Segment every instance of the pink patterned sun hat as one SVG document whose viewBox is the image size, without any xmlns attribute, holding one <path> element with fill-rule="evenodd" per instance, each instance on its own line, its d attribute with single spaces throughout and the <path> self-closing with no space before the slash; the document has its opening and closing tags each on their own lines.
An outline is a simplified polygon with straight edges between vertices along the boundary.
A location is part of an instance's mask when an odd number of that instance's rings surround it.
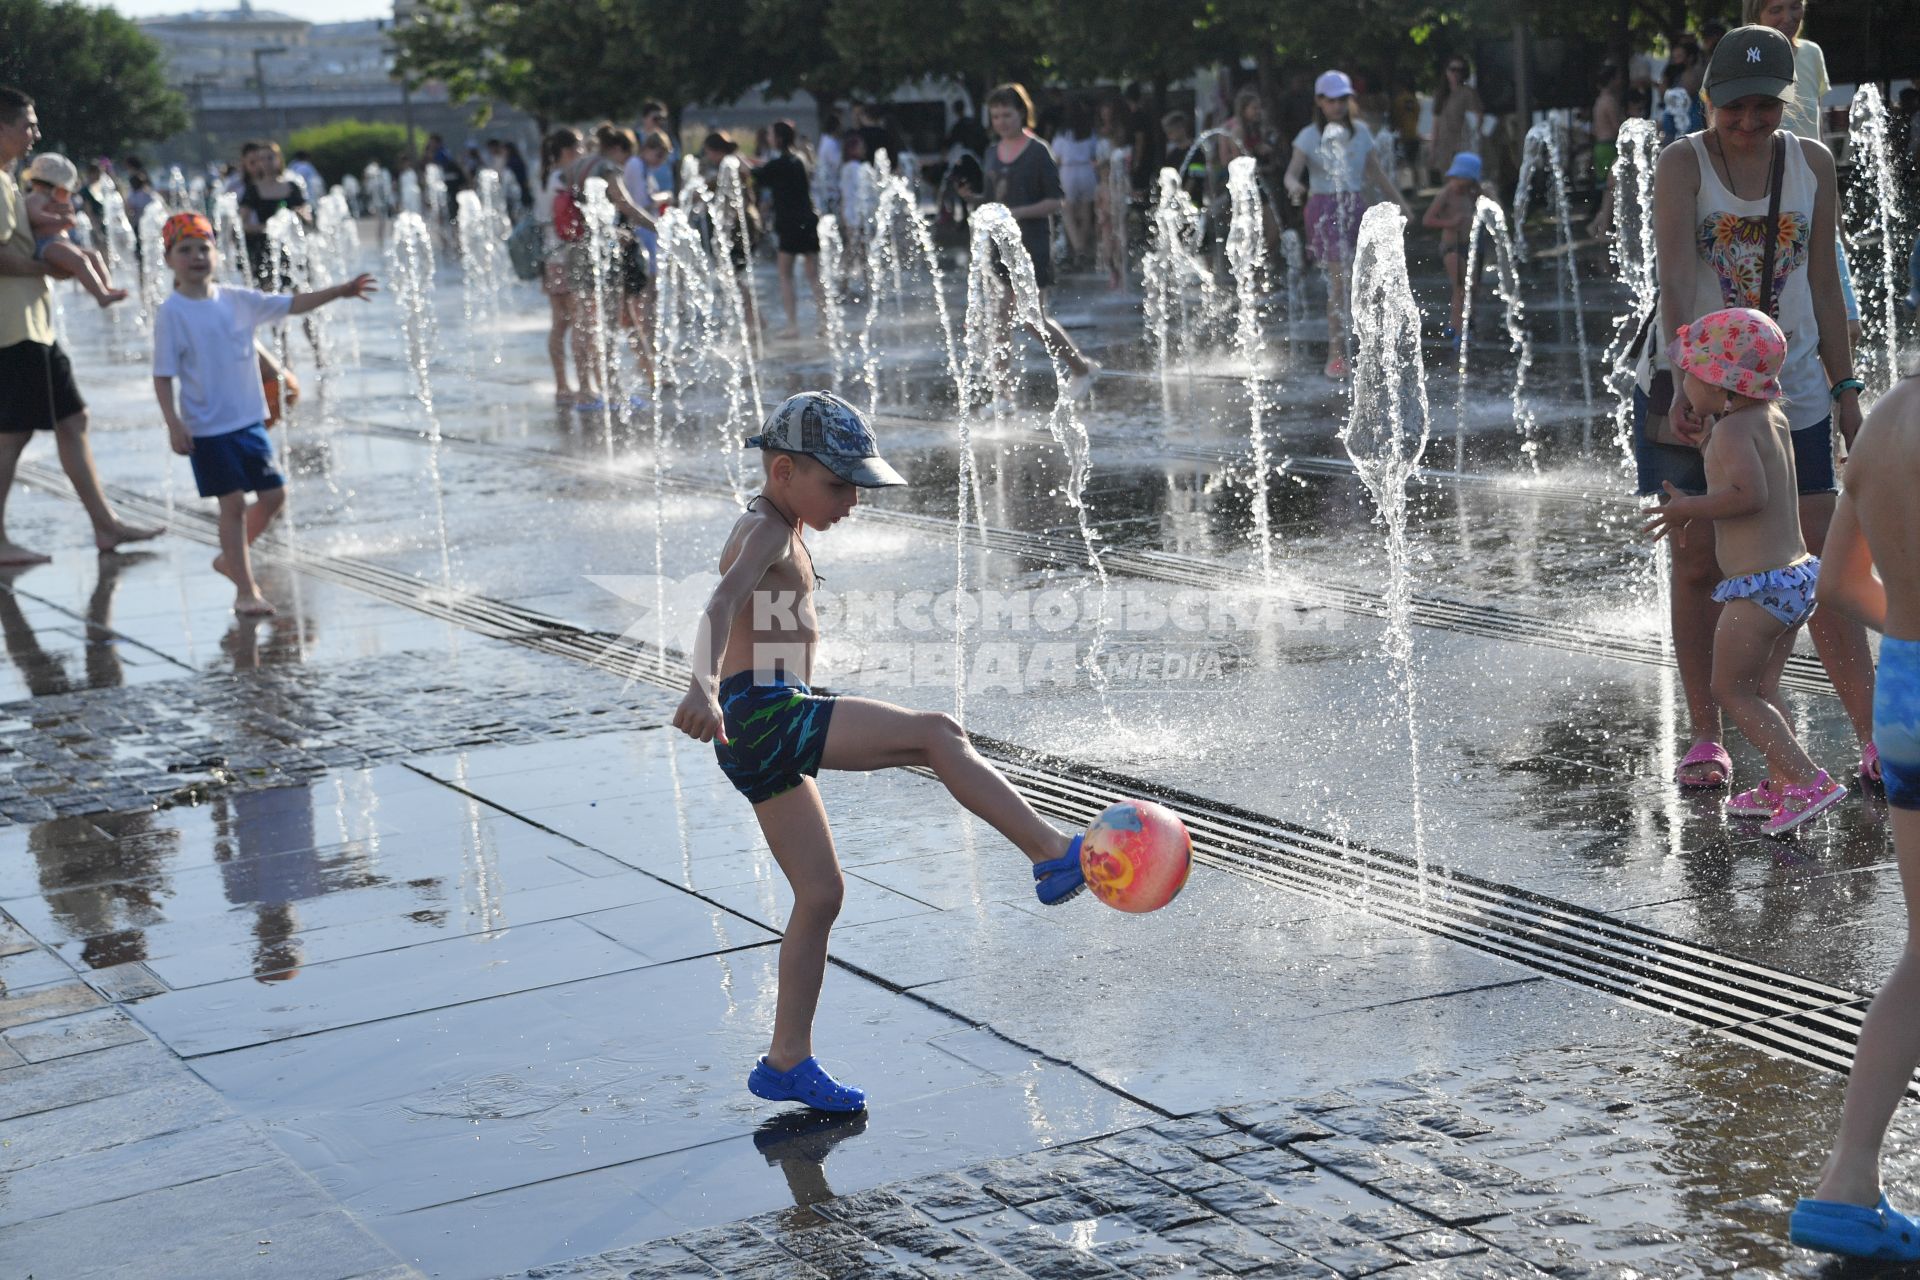
<svg viewBox="0 0 1920 1280">
<path fill-rule="evenodd" d="M 1707 314 L 1690 325 L 1680 327 L 1666 354 L 1676 375 L 1691 374 L 1707 383 L 1754 400 L 1774 400 L 1782 394 L 1777 376 L 1783 366 L 1787 349 L 1786 338 L 1776 322 L 1764 313 L 1753 308 L 1731 308 Z"/>
</svg>

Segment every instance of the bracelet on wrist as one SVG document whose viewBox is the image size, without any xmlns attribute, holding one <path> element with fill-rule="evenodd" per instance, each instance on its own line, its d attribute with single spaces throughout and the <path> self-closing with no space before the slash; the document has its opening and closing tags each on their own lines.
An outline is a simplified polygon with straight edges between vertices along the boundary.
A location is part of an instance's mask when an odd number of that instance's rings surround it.
<svg viewBox="0 0 1920 1280">
<path fill-rule="evenodd" d="M 1830 390 L 1830 400 L 1836 401 L 1849 390 L 1857 394 L 1864 393 L 1865 385 L 1859 378 L 1849 377 L 1834 383 Z"/>
</svg>

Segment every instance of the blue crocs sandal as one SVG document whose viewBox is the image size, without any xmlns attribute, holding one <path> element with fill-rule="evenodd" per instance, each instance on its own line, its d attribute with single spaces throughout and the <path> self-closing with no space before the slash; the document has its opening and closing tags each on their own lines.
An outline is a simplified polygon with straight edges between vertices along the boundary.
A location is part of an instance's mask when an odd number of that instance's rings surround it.
<svg viewBox="0 0 1920 1280">
<path fill-rule="evenodd" d="M 1058 858 L 1033 864 L 1036 896 L 1043 905 L 1058 905 L 1070 900 L 1084 890 L 1085 882 L 1080 860 L 1080 852 L 1083 836 L 1077 835 L 1072 839 L 1067 853 Z"/>
<path fill-rule="evenodd" d="M 757 1097 L 774 1102 L 797 1101 L 817 1110 L 840 1113 L 860 1112 L 866 1108 L 866 1096 L 861 1089 L 836 1082 L 813 1057 L 808 1057 L 787 1071 L 776 1071 L 763 1056 L 758 1061 L 749 1076 L 746 1087 Z"/>
<path fill-rule="evenodd" d="M 1920 1223 L 1891 1207 L 1884 1194 L 1874 1208 L 1801 1197 L 1789 1219 L 1790 1240 L 1801 1247 L 1858 1259 L 1910 1262 L 1920 1261 Z"/>
</svg>

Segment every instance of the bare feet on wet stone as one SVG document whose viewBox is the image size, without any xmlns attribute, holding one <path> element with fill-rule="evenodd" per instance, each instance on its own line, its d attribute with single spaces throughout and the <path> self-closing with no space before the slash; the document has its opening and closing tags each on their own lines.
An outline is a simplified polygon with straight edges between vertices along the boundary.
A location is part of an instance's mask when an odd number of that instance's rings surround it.
<svg viewBox="0 0 1920 1280">
<path fill-rule="evenodd" d="M 242 595 L 237 598 L 233 608 L 235 614 L 244 618 L 273 616 L 276 612 L 274 606 L 257 593 L 249 595 Z"/>
<path fill-rule="evenodd" d="M 158 527 L 137 526 L 120 522 L 116 522 L 105 531 L 97 531 L 95 536 L 96 548 L 101 551 L 112 551 L 124 544 L 148 540 L 158 537 L 164 530 Z"/>
<path fill-rule="evenodd" d="M 8 540 L 0 540 L 0 566 L 26 566 L 51 562 L 51 556 L 23 547 Z"/>
</svg>

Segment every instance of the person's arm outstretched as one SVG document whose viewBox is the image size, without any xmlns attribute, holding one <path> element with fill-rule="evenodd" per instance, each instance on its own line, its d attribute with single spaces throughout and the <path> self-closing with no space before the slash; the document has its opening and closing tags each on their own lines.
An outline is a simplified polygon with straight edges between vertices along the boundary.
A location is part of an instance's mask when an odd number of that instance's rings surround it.
<svg viewBox="0 0 1920 1280">
<path fill-rule="evenodd" d="M 300 315 L 342 298 L 350 297 L 364 300 L 378 288 L 372 274 L 362 273 L 349 281 L 320 290 L 294 294 L 288 312 L 292 315 Z"/>
<path fill-rule="evenodd" d="M 702 615 L 690 657 L 691 675 L 689 687 L 672 720 L 673 726 L 699 741 L 728 741 L 717 697 L 720 671 L 734 622 L 771 566 L 787 553 L 791 530 L 781 522 L 762 516 L 749 530 L 734 561 L 723 574 Z"/>
<path fill-rule="evenodd" d="M 1675 533 L 1678 527 L 1694 519 L 1721 520 L 1751 515 L 1765 508 L 1769 495 L 1764 469 L 1750 432 L 1743 429 L 1731 433 L 1722 425 L 1711 443 L 1710 487 L 1704 495 L 1687 495 L 1667 481 L 1663 485 L 1668 501 L 1651 512 L 1641 531 L 1655 541 Z"/>
</svg>

